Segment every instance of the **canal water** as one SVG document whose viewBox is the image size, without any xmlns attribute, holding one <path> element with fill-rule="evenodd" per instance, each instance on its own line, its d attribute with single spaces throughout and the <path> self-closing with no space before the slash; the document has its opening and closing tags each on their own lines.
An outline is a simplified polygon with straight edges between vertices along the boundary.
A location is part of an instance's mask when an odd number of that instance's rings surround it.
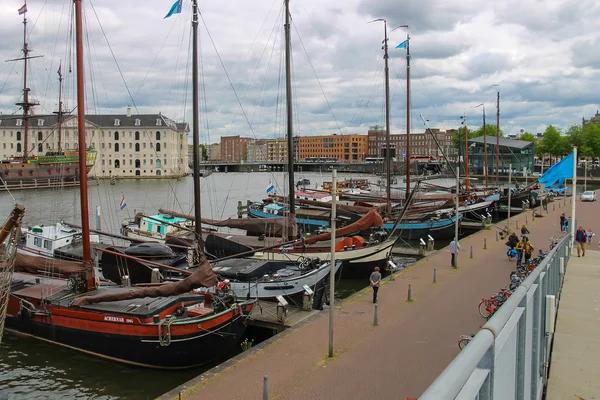
<svg viewBox="0 0 600 400">
<path fill-rule="evenodd" d="M 132 367 L 103 360 L 34 340 L 5 334 L 0 348 L 0 400 L 7 399 L 152 399 L 202 373 L 207 368 L 178 371 L 159 371 Z M 124 180 L 112 185 L 107 181 L 102 181 L 97 185 L 91 185 L 89 189 L 90 222 L 93 228 L 97 223 L 102 230 L 117 233 L 123 219 L 133 217 L 138 210 L 153 214 L 159 207 L 192 214 L 193 184 L 191 176 L 180 180 Z M 202 212 L 205 217 L 223 219 L 237 216 L 238 201 L 259 200 L 266 197 L 266 189 L 271 180 L 279 193 L 284 193 L 287 176 L 283 173 L 256 172 L 252 173 L 215 173 L 201 180 L 202 198 Z M 10 211 L 15 201 L 26 206 L 24 225 L 48 224 L 62 221 L 80 223 L 79 188 L 17 191 L 11 194 L 0 192 L 0 219 L 4 219 Z M 366 280 L 344 280 L 336 282 L 336 297 L 346 297 L 365 287 Z M 304 178 L 311 180 L 310 187 L 320 186 L 323 180 L 331 180 L 331 173 L 297 173 L 296 180 Z M 376 182 L 377 176 L 355 174 L 346 176 L 338 173 L 338 179 L 351 178 L 369 178 Z M 264 332 L 248 331 L 255 339 L 255 344 L 267 337 Z M 94 217 L 97 205 L 101 209 L 99 218 Z M 126 207 L 121 211 L 120 204 L 124 196 Z"/>
</svg>

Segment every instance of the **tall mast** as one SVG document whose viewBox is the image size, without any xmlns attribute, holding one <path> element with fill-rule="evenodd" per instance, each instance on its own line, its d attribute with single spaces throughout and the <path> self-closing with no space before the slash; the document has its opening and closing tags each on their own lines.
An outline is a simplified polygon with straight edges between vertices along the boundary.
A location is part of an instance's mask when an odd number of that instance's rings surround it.
<svg viewBox="0 0 600 400">
<path fill-rule="evenodd" d="M 467 116 L 465 115 L 460 117 L 462 121 L 460 125 L 464 125 L 465 154 L 464 156 L 465 166 L 465 189 L 468 190 L 469 188 L 469 170 L 468 151 L 469 147 L 468 140 L 468 129 Z"/>
<path fill-rule="evenodd" d="M 62 83 L 63 79 L 61 69 L 61 64 L 60 62 L 58 71 L 59 81 L 59 105 L 58 112 L 55 113 L 58 115 L 58 152 L 62 154 L 62 124 L 63 120 L 62 101 Z"/>
<path fill-rule="evenodd" d="M 83 262 L 87 270 L 92 272 L 86 274 L 88 291 L 95 287 L 94 276 L 92 265 L 90 234 L 88 202 L 87 171 L 87 151 L 85 131 L 85 97 L 84 92 L 85 88 L 84 71 L 82 5 L 82 0 L 74 0 L 75 8 L 76 41 L 77 89 L 78 130 L 79 158 L 80 198 L 83 253 Z"/>
<path fill-rule="evenodd" d="M 482 106 L 483 112 L 483 120 L 484 148 L 484 159 L 485 177 L 486 189 L 488 186 L 488 166 L 487 145 L 487 135 L 486 120 L 485 111 L 485 107 L 484 105 Z"/>
<path fill-rule="evenodd" d="M 389 69 L 388 60 L 389 62 L 388 49 L 387 22 L 384 18 L 384 46 L 385 78 L 385 105 L 386 133 L 386 153 L 385 157 L 386 173 L 386 192 L 387 212 L 391 213 L 391 159 L 390 116 Z"/>
<path fill-rule="evenodd" d="M 198 56 L 197 52 L 198 44 L 198 11 L 197 0 L 193 0 L 193 18 L 192 22 L 193 32 L 193 46 L 192 59 L 193 64 L 192 68 L 193 74 L 193 120 L 192 124 L 193 138 L 193 164 L 194 174 L 193 178 L 194 196 L 194 213 L 196 222 L 194 227 L 195 231 L 196 241 L 198 245 L 202 243 L 201 216 L 201 203 L 200 180 L 199 164 L 200 164 L 199 122 L 198 65 Z"/>
<path fill-rule="evenodd" d="M 289 0 L 284 0 L 285 6 L 285 56 L 286 78 L 286 100 L 287 122 L 288 170 L 289 204 L 289 212 L 293 217 L 295 214 L 295 192 L 294 181 L 293 142 L 293 129 L 292 96 L 291 73 L 291 26 L 289 4 Z M 336 193 L 332 193 L 332 196 L 336 196 Z"/>
<path fill-rule="evenodd" d="M 497 109 L 496 118 L 497 116 L 496 123 L 496 150 L 495 148 L 496 154 L 496 185 L 499 189 L 499 146 L 500 124 L 500 107 L 499 109 L 500 96 L 499 89 L 497 92 Z M 542 163 L 543 165 L 543 161 L 542 159 Z"/>
<path fill-rule="evenodd" d="M 408 198 L 410 191 L 410 127 L 410 60 L 409 41 L 410 37 L 407 32 L 406 47 L 406 63 L 407 67 L 406 74 L 406 103 L 407 101 L 406 110 L 406 175 L 406 198 Z"/>
</svg>

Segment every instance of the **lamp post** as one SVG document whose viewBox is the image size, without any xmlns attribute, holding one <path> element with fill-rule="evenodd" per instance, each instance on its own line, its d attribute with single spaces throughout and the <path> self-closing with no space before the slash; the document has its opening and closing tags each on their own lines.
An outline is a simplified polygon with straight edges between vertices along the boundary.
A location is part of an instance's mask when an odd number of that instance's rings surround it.
<svg viewBox="0 0 600 400">
<path fill-rule="evenodd" d="M 487 189 L 488 185 L 488 173 L 487 152 L 487 136 L 486 125 L 485 106 L 482 102 L 481 104 L 472 107 L 475 108 L 482 107 L 483 117 L 483 127 L 484 149 L 484 171 L 486 187 Z"/>
<path fill-rule="evenodd" d="M 465 115 L 460 117 L 461 121 L 461 125 L 464 125 L 465 148 L 465 160 L 464 158 L 465 164 L 465 189 L 468 190 L 469 188 L 469 166 L 468 151 L 469 147 L 468 142 L 468 137 L 467 116 Z"/>
</svg>

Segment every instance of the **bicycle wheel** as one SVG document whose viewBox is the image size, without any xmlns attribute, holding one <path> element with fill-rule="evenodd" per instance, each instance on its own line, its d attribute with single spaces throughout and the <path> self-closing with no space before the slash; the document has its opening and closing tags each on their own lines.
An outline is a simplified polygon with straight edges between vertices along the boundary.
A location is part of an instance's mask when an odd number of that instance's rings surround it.
<svg viewBox="0 0 600 400">
<path fill-rule="evenodd" d="M 484 299 L 479 303 L 478 308 L 479 312 L 482 317 L 487 318 L 490 314 L 490 310 L 492 306 L 492 302 L 488 299 Z"/>
<path fill-rule="evenodd" d="M 464 349 L 470 341 L 470 339 L 469 339 L 464 338 L 459 340 L 458 345 L 460 350 Z"/>
</svg>

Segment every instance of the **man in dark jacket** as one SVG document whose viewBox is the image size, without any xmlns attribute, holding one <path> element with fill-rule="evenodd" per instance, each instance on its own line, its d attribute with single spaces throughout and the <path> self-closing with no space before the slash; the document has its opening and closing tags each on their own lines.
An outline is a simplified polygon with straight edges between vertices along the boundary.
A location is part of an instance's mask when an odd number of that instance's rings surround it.
<svg viewBox="0 0 600 400">
<path fill-rule="evenodd" d="M 585 244 L 587 240 L 587 234 L 585 230 L 583 230 L 582 226 L 579 226 L 575 234 L 575 240 L 577 244 L 577 251 L 578 257 L 583 256 L 585 256 Z"/>
<path fill-rule="evenodd" d="M 517 235 L 513 232 L 509 237 L 507 243 L 506 241 L 506 245 L 512 249 L 514 249 L 519 241 L 519 239 Z"/>
</svg>

